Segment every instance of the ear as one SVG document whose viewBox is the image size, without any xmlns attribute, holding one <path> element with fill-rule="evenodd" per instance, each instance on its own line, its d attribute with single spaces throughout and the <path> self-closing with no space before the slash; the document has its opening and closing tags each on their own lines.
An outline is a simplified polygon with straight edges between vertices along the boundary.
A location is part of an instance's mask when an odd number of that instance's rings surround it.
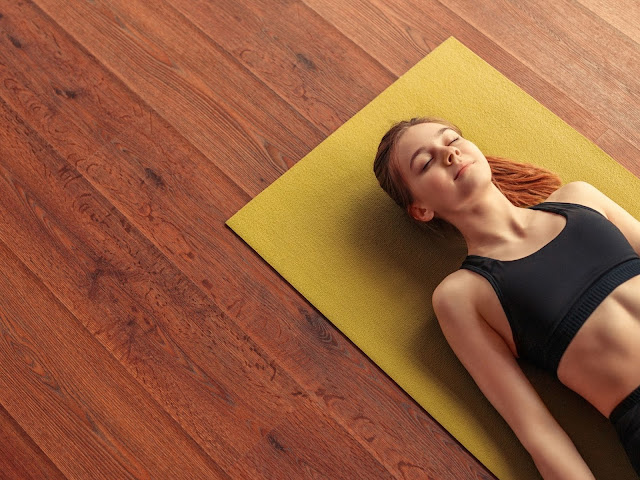
<svg viewBox="0 0 640 480">
<path fill-rule="evenodd" d="M 425 222 L 431 221 L 434 217 L 435 213 L 433 210 L 428 209 L 425 207 L 419 207 L 414 204 L 409 207 L 408 211 L 411 216 L 417 220 Z"/>
</svg>

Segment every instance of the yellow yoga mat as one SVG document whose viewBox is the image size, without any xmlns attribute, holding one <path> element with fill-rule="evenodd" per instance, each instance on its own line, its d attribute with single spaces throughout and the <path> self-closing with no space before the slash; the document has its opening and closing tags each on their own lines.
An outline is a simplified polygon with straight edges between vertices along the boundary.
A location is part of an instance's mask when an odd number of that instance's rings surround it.
<svg viewBox="0 0 640 480">
<path fill-rule="evenodd" d="M 380 188 L 371 168 L 379 140 L 389 127 L 398 120 L 425 115 L 443 117 L 460 126 L 463 135 L 475 143 L 485 155 L 495 155 L 544 166 L 558 173 L 565 183 L 580 179 L 595 185 L 638 219 L 640 212 L 640 181 L 596 146 L 451 36 L 378 96 L 226 222 L 241 237 L 461 443 L 501 480 L 540 479 L 533 461 L 504 420 L 483 395 L 446 342 L 431 308 L 431 294 L 440 281 L 461 265 L 467 250 L 461 238 L 438 239 L 417 228 Z M 551 411 L 570 436 L 598 479 L 631 479 L 635 477 L 612 425 L 592 406 L 547 373 L 521 360 L 520 365 Z"/>
</svg>

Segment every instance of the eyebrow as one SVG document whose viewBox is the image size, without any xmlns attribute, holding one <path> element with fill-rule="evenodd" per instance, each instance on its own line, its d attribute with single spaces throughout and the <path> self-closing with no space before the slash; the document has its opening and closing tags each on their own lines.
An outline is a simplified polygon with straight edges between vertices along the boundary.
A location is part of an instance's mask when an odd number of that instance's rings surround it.
<svg viewBox="0 0 640 480">
<path fill-rule="evenodd" d="M 421 147 L 415 152 L 414 152 L 410 160 L 409 168 L 412 169 L 412 165 L 415 158 L 415 157 L 426 149 L 425 147 Z M 450 127 L 444 127 L 442 128 L 436 132 L 436 137 L 438 137 L 442 135 L 446 130 L 450 129 Z"/>
</svg>

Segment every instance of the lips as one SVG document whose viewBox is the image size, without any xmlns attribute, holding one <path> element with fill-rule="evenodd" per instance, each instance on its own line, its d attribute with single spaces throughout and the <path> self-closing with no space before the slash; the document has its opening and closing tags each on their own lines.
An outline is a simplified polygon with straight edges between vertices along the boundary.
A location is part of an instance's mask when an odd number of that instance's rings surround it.
<svg viewBox="0 0 640 480">
<path fill-rule="evenodd" d="M 455 181 L 459 177 L 460 173 L 470 165 L 470 163 L 463 165 L 458 171 L 454 179 Z"/>
</svg>

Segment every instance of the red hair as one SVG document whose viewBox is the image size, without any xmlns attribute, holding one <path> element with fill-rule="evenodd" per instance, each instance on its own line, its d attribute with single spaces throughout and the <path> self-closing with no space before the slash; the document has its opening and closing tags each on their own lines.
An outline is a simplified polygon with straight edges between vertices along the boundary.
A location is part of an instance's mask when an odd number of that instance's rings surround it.
<svg viewBox="0 0 640 480">
<path fill-rule="evenodd" d="M 501 157 L 486 156 L 492 172 L 492 182 L 505 196 L 512 204 L 518 207 L 528 207 L 542 202 L 563 184 L 557 174 L 538 166 L 515 162 Z M 391 157 L 394 153 L 394 148 L 402 134 L 411 126 L 423 123 L 438 123 L 449 127 L 462 136 L 461 130 L 455 125 L 444 119 L 433 117 L 417 117 L 407 121 L 401 121 L 392 126 L 382 138 L 374 162 L 373 169 L 380 185 L 383 189 L 403 210 L 409 214 L 409 208 L 413 202 L 412 194 L 400 175 Z M 410 215 L 411 219 L 422 227 L 426 227 L 431 230 L 443 230 L 453 227 L 450 223 L 440 218 L 435 218 L 427 223 L 415 219 Z"/>
</svg>

